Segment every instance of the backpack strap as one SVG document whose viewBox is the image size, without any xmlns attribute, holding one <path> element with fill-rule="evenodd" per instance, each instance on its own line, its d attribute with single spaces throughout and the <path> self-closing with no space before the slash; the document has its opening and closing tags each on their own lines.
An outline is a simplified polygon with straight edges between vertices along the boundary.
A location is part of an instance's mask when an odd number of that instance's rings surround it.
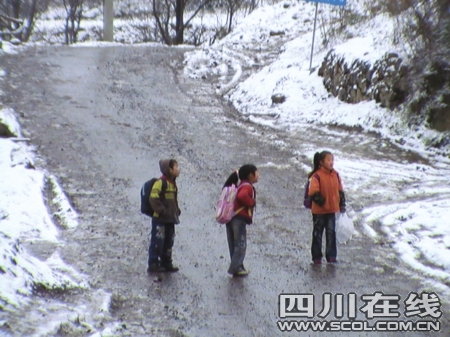
<svg viewBox="0 0 450 337">
<path fill-rule="evenodd" d="M 313 177 L 316 178 L 319 184 L 319 191 L 320 189 L 320 177 L 318 173 L 316 171 L 310 178 L 307 183 L 306 186 L 309 188 L 305 189 L 305 198 L 309 198 L 309 191 L 310 181 Z"/>
<path fill-rule="evenodd" d="M 245 207 L 242 207 L 240 208 L 233 213 L 237 214 L 242 211 Z"/>
<path fill-rule="evenodd" d="M 162 184 L 161 191 L 159 195 L 160 200 L 166 199 L 165 198 L 165 194 L 167 190 L 167 181 L 163 178 L 162 177 L 158 179 L 161 180 Z M 150 201 L 151 195 L 151 189 L 148 197 Z M 157 179 L 155 182 L 156 183 Z"/>
<path fill-rule="evenodd" d="M 166 179 L 162 178 L 160 178 L 162 182 L 162 185 L 160 197 L 161 199 L 161 195 L 165 200 L 165 192 L 166 194 L 168 184 Z"/>
<path fill-rule="evenodd" d="M 240 188 L 245 185 L 250 185 L 247 183 L 243 183 L 245 184 L 242 184 L 237 187 L 236 195 L 237 197 L 237 192 L 238 194 Z M 240 208 L 233 213 L 236 214 L 237 214 L 242 211 L 245 207 L 246 206 L 244 206 Z M 238 174 L 238 170 L 236 170 L 237 175 Z"/>
<path fill-rule="evenodd" d="M 314 176 L 318 181 L 320 185 L 320 177 L 317 172 L 313 174 L 313 178 Z"/>
<path fill-rule="evenodd" d="M 339 173 L 335 171 L 337 175 L 338 180 L 341 186 L 342 186 L 342 183 Z"/>
</svg>

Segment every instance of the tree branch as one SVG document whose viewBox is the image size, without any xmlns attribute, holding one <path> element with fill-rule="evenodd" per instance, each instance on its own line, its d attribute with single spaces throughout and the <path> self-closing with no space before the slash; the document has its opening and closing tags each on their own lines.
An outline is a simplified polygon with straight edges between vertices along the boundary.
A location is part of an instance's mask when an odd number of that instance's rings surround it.
<svg viewBox="0 0 450 337">
<path fill-rule="evenodd" d="M 0 18 L 1 18 L 7 21 L 13 22 L 19 24 L 23 24 L 24 20 L 20 19 L 18 19 L 11 17 L 1 14 L 0 13 Z"/>
<path fill-rule="evenodd" d="M 207 5 L 213 1 L 214 0 L 206 0 L 201 4 L 191 16 L 185 23 L 184 25 L 187 26 L 198 13 L 201 10 Z"/>
<path fill-rule="evenodd" d="M 159 12 L 157 11 L 157 7 L 156 0 L 153 0 L 152 3 L 153 4 L 152 8 L 153 16 L 154 16 L 160 33 L 165 43 L 169 45 L 170 43 L 170 41 L 167 36 L 166 31 L 165 31 L 162 23 L 161 20 Z"/>
</svg>

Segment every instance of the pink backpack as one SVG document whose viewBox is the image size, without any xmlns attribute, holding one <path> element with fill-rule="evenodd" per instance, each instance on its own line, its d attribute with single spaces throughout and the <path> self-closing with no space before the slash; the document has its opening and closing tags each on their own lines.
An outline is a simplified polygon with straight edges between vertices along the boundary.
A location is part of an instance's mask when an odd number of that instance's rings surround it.
<svg viewBox="0 0 450 337">
<path fill-rule="evenodd" d="M 239 188 L 235 185 L 227 186 L 223 188 L 220 196 L 219 200 L 216 205 L 216 212 L 215 216 L 216 220 L 219 224 L 225 224 L 229 222 L 233 217 L 236 213 L 240 212 L 243 208 L 239 209 L 234 213 L 234 204 L 236 197 L 238 191 L 240 187 L 246 185 L 250 185 L 249 183 L 245 183 L 241 185 L 240 184 Z"/>
</svg>

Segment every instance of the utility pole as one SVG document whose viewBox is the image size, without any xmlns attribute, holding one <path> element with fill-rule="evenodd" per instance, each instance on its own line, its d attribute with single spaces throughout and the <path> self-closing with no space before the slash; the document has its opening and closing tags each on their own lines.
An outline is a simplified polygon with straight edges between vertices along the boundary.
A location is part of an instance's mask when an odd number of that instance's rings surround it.
<svg viewBox="0 0 450 337">
<path fill-rule="evenodd" d="M 315 16 L 314 21 L 313 36 L 311 48 L 310 65 L 309 69 L 312 74 L 312 64 L 314 47 L 315 37 L 316 27 L 318 8 L 318 3 L 325 3 L 333 5 L 344 6 L 346 5 L 346 0 L 306 0 L 307 2 L 312 1 L 310 2 L 315 2 Z"/>
<path fill-rule="evenodd" d="M 107 41 L 111 42 L 114 41 L 113 33 L 113 29 L 114 23 L 113 25 L 114 13 L 114 6 L 113 4 L 114 0 L 103 0 L 103 41 Z"/>
</svg>

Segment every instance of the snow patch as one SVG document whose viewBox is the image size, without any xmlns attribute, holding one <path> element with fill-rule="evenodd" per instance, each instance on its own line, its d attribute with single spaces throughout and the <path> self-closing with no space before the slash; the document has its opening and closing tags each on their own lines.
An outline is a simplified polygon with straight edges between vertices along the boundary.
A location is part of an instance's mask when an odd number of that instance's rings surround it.
<svg viewBox="0 0 450 337">
<path fill-rule="evenodd" d="M 4 108 L 0 110 L 0 123 L 6 125 L 11 133 L 18 137 L 21 137 L 21 129 L 16 117 L 15 116 L 12 109 L 8 108 Z"/>
<path fill-rule="evenodd" d="M 78 215 L 70 204 L 63 190 L 54 175 L 47 175 L 47 179 L 50 184 L 54 197 L 51 202 L 54 207 L 56 205 L 57 211 L 52 215 L 57 218 L 59 223 L 63 225 L 66 228 L 73 228 L 78 226 L 77 219 Z"/>
</svg>

